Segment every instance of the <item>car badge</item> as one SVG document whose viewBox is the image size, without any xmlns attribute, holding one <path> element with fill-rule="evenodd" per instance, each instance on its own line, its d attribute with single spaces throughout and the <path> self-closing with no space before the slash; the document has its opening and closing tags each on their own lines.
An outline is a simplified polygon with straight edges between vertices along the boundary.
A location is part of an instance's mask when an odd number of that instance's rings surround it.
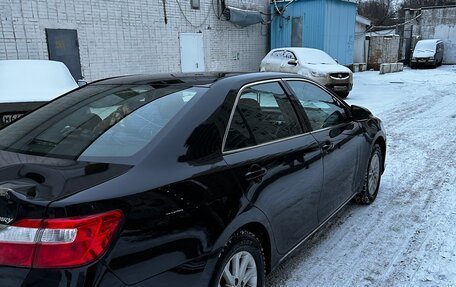
<svg viewBox="0 0 456 287">
<path fill-rule="evenodd" d="M 13 218 L 4 217 L 0 217 L 0 223 L 3 223 L 8 224 L 13 221 Z"/>
</svg>

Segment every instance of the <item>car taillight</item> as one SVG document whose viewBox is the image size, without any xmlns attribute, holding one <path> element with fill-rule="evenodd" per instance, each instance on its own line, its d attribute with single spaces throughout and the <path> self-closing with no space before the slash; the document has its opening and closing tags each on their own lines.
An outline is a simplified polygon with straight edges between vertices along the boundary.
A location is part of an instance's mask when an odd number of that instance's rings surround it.
<svg viewBox="0 0 456 287">
<path fill-rule="evenodd" d="M 21 267 L 48 268 L 69 268 L 84 265 L 94 261 L 100 257 L 106 250 L 123 216 L 121 210 L 115 210 L 110 212 L 84 217 L 77 217 L 57 219 L 48 219 L 44 220 L 34 219 L 27 219 L 19 221 L 11 226 L 0 225 L 0 265 L 5 265 Z"/>
</svg>

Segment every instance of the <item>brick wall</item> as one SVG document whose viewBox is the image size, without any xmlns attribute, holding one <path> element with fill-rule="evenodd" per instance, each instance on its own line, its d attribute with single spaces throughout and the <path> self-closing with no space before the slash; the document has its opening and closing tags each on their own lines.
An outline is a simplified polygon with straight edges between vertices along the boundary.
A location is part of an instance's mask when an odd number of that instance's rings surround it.
<svg viewBox="0 0 456 287">
<path fill-rule="evenodd" d="M 164 23 L 163 5 L 161 0 L 0 0 L 0 59 L 49 59 L 45 32 L 45 28 L 60 29 L 77 29 L 82 71 L 85 78 L 90 81 L 95 79 L 117 75 L 143 73 L 170 72 L 181 72 L 180 59 L 179 32 L 202 32 L 204 40 L 205 66 L 207 71 L 257 71 L 261 60 L 267 51 L 267 25 L 257 24 L 242 29 L 226 21 L 221 21 L 216 17 L 211 0 L 201 0 L 201 9 L 195 10 L 190 8 L 190 0 L 166 0 L 168 24 Z M 267 12 L 268 0 L 227 0 L 227 5 L 258 10 Z M 180 10 L 178 2 L 182 5 Z"/>
</svg>

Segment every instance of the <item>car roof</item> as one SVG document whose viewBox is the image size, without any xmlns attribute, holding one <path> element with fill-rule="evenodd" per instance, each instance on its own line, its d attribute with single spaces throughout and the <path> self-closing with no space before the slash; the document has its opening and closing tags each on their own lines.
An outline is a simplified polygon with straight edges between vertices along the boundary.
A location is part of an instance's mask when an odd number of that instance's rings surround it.
<svg viewBox="0 0 456 287">
<path fill-rule="evenodd" d="M 320 49 L 311 48 L 299 47 L 284 47 L 280 48 L 276 48 L 271 51 L 284 50 L 286 50 L 302 52 L 309 51 L 318 51 L 327 53 Z"/>
<path fill-rule="evenodd" d="M 245 72 L 207 72 L 203 73 L 179 73 L 157 74 L 149 74 L 131 75 L 108 78 L 99 80 L 91 83 L 97 85 L 138 85 L 165 86 L 175 85 L 190 86 L 205 86 L 209 87 L 215 83 L 223 80 L 228 79 L 238 82 L 248 82 L 252 81 L 286 77 L 300 77 L 299 75 L 286 73 L 264 72 L 247 73 Z"/>
<path fill-rule="evenodd" d="M 443 41 L 440 39 L 424 39 L 426 40 L 421 40 L 417 42 L 426 43 L 438 43 Z"/>
<path fill-rule="evenodd" d="M 337 64 L 337 63 L 329 54 L 322 50 L 318 49 L 311 48 L 295 47 L 286 47 L 282 48 L 272 49 L 270 53 L 275 51 L 286 50 L 291 51 L 298 59 L 299 60 L 306 63 L 315 64 Z"/>
<path fill-rule="evenodd" d="M 48 101 L 69 91 L 78 87 L 77 83 L 64 63 L 56 61 L 46 60 L 0 60 L 0 102 L 4 103 L 9 102 L 39 102 Z"/>
</svg>

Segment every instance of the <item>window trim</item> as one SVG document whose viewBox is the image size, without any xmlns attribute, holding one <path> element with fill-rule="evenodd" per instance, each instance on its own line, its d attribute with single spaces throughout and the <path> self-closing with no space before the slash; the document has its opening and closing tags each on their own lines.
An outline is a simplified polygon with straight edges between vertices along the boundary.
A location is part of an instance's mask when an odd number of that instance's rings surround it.
<svg viewBox="0 0 456 287">
<path fill-rule="evenodd" d="M 286 85 L 293 97 L 295 97 L 298 101 L 299 103 L 299 99 L 296 95 L 294 91 L 288 83 L 287 81 L 298 81 L 305 82 L 311 84 L 320 88 L 324 91 L 335 100 L 344 107 L 344 109 L 347 114 L 349 122 L 339 124 L 319 129 L 313 129 L 311 125 L 309 124 L 310 129 L 311 129 L 310 133 L 317 132 L 318 132 L 331 129 L 337 127 L 353 122 L 351 113 L 349 105 L 334 95 L 327 88 L 320 84 L 307 79 L 299 78 L 282 78 L 282 80 Z M 306 120 L 309 121 L 309 119 L 307 113 L 301 104 L 302 109 L 305 114 Z"/>
<path fill-rule="evenodd" d="M 226 140 L 231 126 L 232 122 L 240 97 L 245 89 L 249 88 L 249 87 L 262 84 L 269 83 L 277 82 L 283 90 L 287 97 L 290 97 L 289 90 L 288 86 L 285 87 L 282 81 L 282 78 L 271 79 L 258 81 L 246 84 L 241 87 L 238 92 L 233 106 L 231 112 L 225 132 L 223 137 L 221 149 L 222 155 L 230 154 L 254 148 L 276 143 L 310 134 L 312 131 L 304 132 L 299 133 L 301 134 L 294 135 L 271 141 L 242 148 L 235 149 L 227 151 L 225 149 Z M 301 119 L 296 110 L 292 99 L 290 99 L 290 102 L 296 115 L 299 125 L 303 131 L 303 124 Z"/>
</svg>

